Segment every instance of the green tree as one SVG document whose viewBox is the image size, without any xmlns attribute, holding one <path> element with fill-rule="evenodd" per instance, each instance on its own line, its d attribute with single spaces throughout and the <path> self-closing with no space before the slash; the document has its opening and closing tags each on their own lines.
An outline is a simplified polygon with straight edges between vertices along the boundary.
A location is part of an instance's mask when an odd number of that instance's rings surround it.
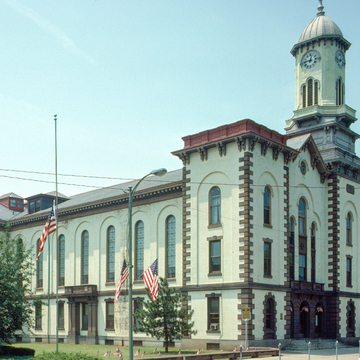
<svg viewBox="0 0 360 360">
<path fill-rule="evenodd" d="M 10 235 L 10 227 L 6 225 L 5 231 L 0 238 L 0 341 L 9 342 L 14 337 L 15 331 L 21 329 L 23 325 L 31 327 L 33 323 L 33 310 L 34 301 L 31 302 L 26 299 L 26 295 L 29 295 L 31 290 L 31 278 L 35 271 L 34 262 L 31 258 L 31 250 L 26 248 L 20 238 L 12 239 Z"/>
<path fill-rule="evenodd" d="M 149 291 L 146 288 L 148 299 L 147 301 L 140 301 L 139 308 L 134 312 L 135 319 L 134 332 L 143 332 L 158 339 L 164 339 L 165 345 L 165 352 L 168 353 L 168 343 L 177 340 L 181 340 L 183 336 L 188 336 L 192 334 L 196 334 L 197 331 L 192 330 L 194 324 L 191 320 L 194 310 L 189 311 L 183 304 L 186 300 L 186 296 L 184 296 L 173 288 L 169 288 L 168 279 L 159 277 L 159 295 L 157 301 L 152 301 Z"/>
</svg>

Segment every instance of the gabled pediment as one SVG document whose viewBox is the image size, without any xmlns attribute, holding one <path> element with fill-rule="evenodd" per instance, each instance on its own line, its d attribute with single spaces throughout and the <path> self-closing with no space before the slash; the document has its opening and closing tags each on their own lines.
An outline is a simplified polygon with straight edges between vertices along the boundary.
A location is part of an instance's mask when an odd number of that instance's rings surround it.
<svg viewBox="0 0 360 360">
<path fill-rule="evenodd" d="M 309 133 L 296 137 L 287 140 L 287 146 L 296 150 L 300 152 L 303 151 L 309 151 L 310 156 L 311 160 L 311 165 L 313 169 L 316 167 L 323 180 L 326 177 L 331 173 L 327 165 L 324 161 L 318 148 L 311 134 Z"/>
</svg>

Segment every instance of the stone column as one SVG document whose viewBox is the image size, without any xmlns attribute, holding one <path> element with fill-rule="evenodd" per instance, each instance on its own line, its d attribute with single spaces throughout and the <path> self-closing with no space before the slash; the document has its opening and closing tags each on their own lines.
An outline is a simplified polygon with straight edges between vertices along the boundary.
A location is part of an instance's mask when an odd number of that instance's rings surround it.
<svg viewBox="0 0 360 360">
<path fill-rule="evenodd" d="M 79 303 L 76 303 L 74 299 L 69 299 L 68 304 L 69 324 L 69 328 L 68 333 L 67 342 L 71 344 L 78 344 L 79 342 L 80 329 L 79 322 Z"/>
<path fill-rule="evenodd" d="M 97 312 L 98 302 L 97 297 L 92 297 L 88 299 L 88 329 L 87 344 L 91 345 L 98 344 L 98 337 Z"/>
</svg>

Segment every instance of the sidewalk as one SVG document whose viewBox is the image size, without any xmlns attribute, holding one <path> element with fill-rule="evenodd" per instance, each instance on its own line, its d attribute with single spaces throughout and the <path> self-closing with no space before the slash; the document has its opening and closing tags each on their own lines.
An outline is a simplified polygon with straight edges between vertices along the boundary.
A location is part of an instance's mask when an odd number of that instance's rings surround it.
<svg viewBox="0 0 360 360">
<path fill-rule="evenodd" d="M 322 350 L 310 350 L 310 360 L 331 360 L 336 359 L 336 349 L 326 349 Z M 356 360 L 360 359 L 359 356 L 359 347 L 353 347 L 351 348 L 342 348 L 338 349 L 338 360 Z M 308 351 L 289 351 L 283 350 L 281 353 L 281 360 L 307 360 L 309 359 L 308 355 Z M 277 359 L 277 357 L 273 357 L 270 359 Z"/>
</svg>

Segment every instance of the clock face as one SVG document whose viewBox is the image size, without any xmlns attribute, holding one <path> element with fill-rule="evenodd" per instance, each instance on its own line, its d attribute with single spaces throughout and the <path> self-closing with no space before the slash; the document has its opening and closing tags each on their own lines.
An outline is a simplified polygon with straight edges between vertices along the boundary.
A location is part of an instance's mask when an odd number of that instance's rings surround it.
<svg viewBox="0 0 360 360">
<path fill-rule="evenodd" d="M 309 69 L 315 66 L 315 64 L 319 62 L 320 60 L 320 54 L 316 51 L 310 51 L 304 55 L 301 61 L 301 65 L 306 69 Z"/>
<path fill-rule="evenodd" d="M 343 53 L 341 51 L 337 51 L 335 57 L 336 62 L 339 68 L 342 69 L 345 65 L 345 61 Z"/>
</svg>

